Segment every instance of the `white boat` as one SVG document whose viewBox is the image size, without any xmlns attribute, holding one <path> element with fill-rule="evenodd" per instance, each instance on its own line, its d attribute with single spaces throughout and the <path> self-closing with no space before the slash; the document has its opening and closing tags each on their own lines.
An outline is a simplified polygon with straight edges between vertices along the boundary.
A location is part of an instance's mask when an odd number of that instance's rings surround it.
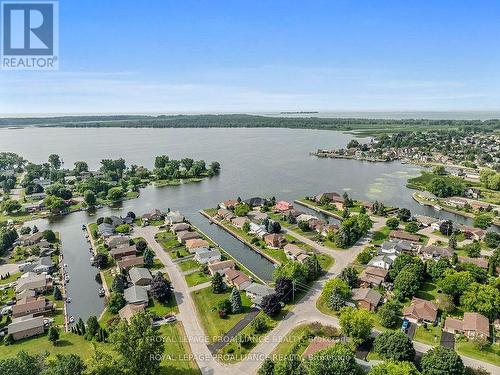
<svg viewBox="0 0 500 375">
<path fill-rule="evenodd" d="M 442 208 L 440 206 L 436 205 L 434 205 L 433 208 L 438 211 L 442 210 Z"/>
<path fill-rule="evenodd" d="M 65 268 L 69 266 L 65 263 L 64 266 Z"/>
<path fill-rule="evenodd" d="M 71 298 L 69 297 L 67 297 L 66 300 L 67 303 L 71 303 Z"/>
<path fill-rule="evenodd" d="M 72 315 L 69 319 L 70 324 L 71 323 L 74 323 L 75 320 L 73 316 Z"/>
<path fill-rule="evenodd" d="M 70 279 L 69 275 L 65 275 L 65 279 L 64 277 L 65 281 L 69 281 Z"/>
</svg>

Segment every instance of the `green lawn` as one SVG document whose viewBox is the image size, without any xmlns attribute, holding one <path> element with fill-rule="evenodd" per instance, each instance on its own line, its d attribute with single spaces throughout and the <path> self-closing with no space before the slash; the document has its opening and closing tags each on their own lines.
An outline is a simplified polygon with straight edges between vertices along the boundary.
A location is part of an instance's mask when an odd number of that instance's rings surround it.
<svg viewBox="0 0 500 375">
<path fill-rule="evenodd" d="M 170 300 L 166 303 L 161 303 L 152 299 L 149 300 L 149 305 L 148 303 L 147 311 L 148 311 L 158 316 L 164 316 L 171 313 L 178 313 L 178 308 L 175 297 L 171 296 Z"/>
<path fill-rule="evenodd" d="M 8 284 L 16 280 L 19 276 L 20 278 L 21 272 L 17 272 L 17 273 L 10 274 L 10 276 L 1 280 L 0 281 L 0 285 L 3 285 Z"/>
<path fill-rule="evenodd" d="M 427 329 L 421 324 L 416 330 L 414 338 L 415 341 L 423 342 L 423 343 L 434 346 L 439 345 L 440 341 L 441 334 L 441 330 L 439 326 L 435 327 L 427 323 Z"/>
<path fill-rule="evenodd" d="M 386 226 L 379 231 L 375 231 L 373 234 L 372 238 L 371 243 L 376 245 L 380 245 L 387 240 L 391 229 Z"/>
<path fill-rule="evenodd" d="M 476 348 L 472 342 L 462 341 L 455 343 L 455 350 L 460 354 L 486 362 L 493 364 L 498 366 L 500 359 L 500 347 L 497 342 L 497 344 L 492 344 L 491 346 L 481 349 Z"/>
<path fill-rule="evenodd" d="M 181 245 L 177 240 L 174 234 L 168 231 L 158 232 L 155 237 L 157 241 L 162 247 L 169 255 L 172 259 L 176 259 L 191 255 L 186 249 L 185 246 Z"/>
<path fill-rule="evenodd" d="M 438 294 L 437 291 L 437 287 L 434 283 L 428 282 L 424 282 L 421 287 L 419 291 L 417 291 L 416 296 L 416 297 L 430 301 L 435 300 Z"/>
<path fill-rule="evenodd" d="M 292 329 L 280 342 L 276 347 L 272 353 L 273 356 L 281 357 L 290 354 L 291 350 L 294 349 L 295 353 L 299 352 L 303 352 L 307 346 L 308 342 L 304 345 L 301 342 L 309 333 L 310 324 L 302 324 Z M 296 343 L 301 343 L 297 345 L 300 347 L 297 347 Z"/>
<path fill-rule="evenodd" d="M 161 364 L 160 374 L 171 375 L 181 374 L 184 375 L 195 375 L 200 374 L 200 371 L 195 361 L 194 361 L 188 340 L 181 322 L 175 322 L 177 323 L 162 325 L 159 330 L 162 337 L 169 338 L 165 342 L 165 357 Z"/>
<path fill-rule="evenodd" d="M 210 287 L 209 287 L 191 293 L 196 306 L 199 318 L 207 336 L 210 342 L 212 342 L 220 336 L 230 330 L 237 322 L 241 320 L 250 309 L 251 302 L 245 294 L 240 292 L 244 311 L 243 313 L 235 314 L 230 314 L 227 318 L 223 319 L 218 316 L 217 306 L 219 302 L 230 297 L 230 292 L 228 289 L 225 293 L 219 294 L 213 294 Z"/>
<path fill-rule="evenodd" d="M 192 259 L 187 259 L 189 260 L 182 261 L 178 263 L 179 268 L 184 272 L 190 270 L 194 269 L 198 269 L 200 266 L 200 264 L 196 261 Z"/>
<path fill-rule="evenodd" d="M 190 287 L 205 283 L 209 281 L 210 281 L 210 277 L 204 273 L 200 271 L 195 271 L 195 272 L 185 275 L 185 280 L 186 278 L 187 283 Z"/>
</svg>

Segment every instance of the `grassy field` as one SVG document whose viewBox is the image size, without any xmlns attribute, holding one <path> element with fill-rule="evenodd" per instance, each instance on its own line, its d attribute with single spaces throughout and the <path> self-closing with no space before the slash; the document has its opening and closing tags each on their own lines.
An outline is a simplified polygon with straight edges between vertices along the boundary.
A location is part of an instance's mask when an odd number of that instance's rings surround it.
<svg viewBox="0 0 500 375">
<path fill-rule="evenodd" d="M 186 248 L 178 242 L 174 234 L 168 231 L 160 232 L 155 236 L 157 241 L 162 247 L 169 255 L 172 259 L 176 259 L 184 257 L 190 255 Z"/>
<path fill-rule="evenodd" d="M 175 297 L 172 295 L 170 299 L 167 303 L 161 303 L 152 299 L 149 300 L 149 305 L 148 303 L 147 311 L 148 311 L 158 316 L 164 316 L 171 313 L 177 313 L 179 312 Z"/>
<path fill-rule="evenodd" d="M 251 301 L 246 297 L 245 293 L 241 293 L 241 296 L 244 312 L 237 314 L 230 314 L 227 318 L 223 319 L 218 316 L 217 305 L 221 301 L 229 298 L 230 294 L 229 290 L 221 294 L 213 294 L 210 287 L 208 287 L 191 293 L 196 306 L 199 318 L 202 325 L 209 340 L 212 342 L 220 336 L 229 331 L 237 322 L 241 320 L 250 309 Z"/>
<path fill-rule="evenodd" d="M 11 274 L 10 275 L 10 276 L 1 280 L 0 281 L 0 285 L 3 285 L 8 284 L 12 282 L 17 280 L 17 278 L 21 276 L 21 273 L 19 272 Z"/>
<path fill-rule="evenodd" d="M 198 269 L 200 266 L 200 264 L 194 260 L 192 259 L 188 259 L 177 263 L 181 271 L 184 272 L 194 269 Z"/>
<path fill-rule="evenodd" d="M 372 238 L 371 243 L 375 245 L 380 245 L 388 239 L 391 229 L 386 226 L 384 226 L 381 230 L 377 231 L 374 232 Z"/>
<path fill-rule="evenodd" d="M 185 275 L 185 278 L 188 285 L 190 287 L 205 283 L 209 281 L 210 281 L 210 277 L 204 273 L 200 271 L 195 271 L 195 272 Z"/>
<path fill-rule="evenodd" d="M 293 350 L 296 354 L 300 354 L 304 351 L 308 344 L 308 340 L 305 340 L 308 336 L 310 328 L 310 324 L 302 324 L 292 329 L 281 341 L 276 347 L 272 353 L 272 356 L 281 357 L 289 354 Z"/>
<path fill-rule="evenodd" d="M 417 293 L 416 292 L 416 297 L 430 301 L 435 300 L 438 294 L 437 291 L 437 287 L 434 283 L 428 282 L 424 282 Z"/>
<path fill-rule="evenodd" d="M 175 322 L 177 323 L 162 325 L 159 330 L 162 336 L 170 339 L 165 342 L 165 359 L 162 361 L 161 366 L 160 374 L 169 375 L 196 375 L 201 373 L 196 363 L 193 359 L 192 353 L 189 345 L 188 340 L 181 322 Z"/>
<path fill-rule="evenodd" d="M 435 327 L 429 324 L 428 324 L 426 328 L 422 325 L 417 328 L 415 333 L 414 340 L 430 345 L 434 346 L 439 345 L 440 341 L 441 333 L 441 329 L 437 326 Z"/>
<path fill-rule="evenodd" d="M 480 350 L 475 347 L 473 343 L 464 341 L 460 341 L 455 343 L 455 350 L 460 354 L 486 362 L 493 364 L 498 366 L 500 359 L 500 347 L 498 343 L 482 349 Z"/>
</svg>

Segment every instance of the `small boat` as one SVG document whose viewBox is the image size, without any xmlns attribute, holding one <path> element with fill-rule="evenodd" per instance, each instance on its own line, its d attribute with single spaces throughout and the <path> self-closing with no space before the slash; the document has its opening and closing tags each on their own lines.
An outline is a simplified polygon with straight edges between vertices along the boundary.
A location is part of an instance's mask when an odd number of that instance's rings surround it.
<svg viewBox="0 0 500 375">
<path fill-rule="evenodd" d="M 73 316 L 70 316 L 69 321 L 70 323 L 74 323 L 75 320 Z"/>
<path fill-rule="evenodd" d="M 105 293 L 105 292 L 104 288 L 99 288 L 98 293 L 100 297 L 104 297 Z"/>
<path fill-rule="evenodd" d="M 70 279 L 69 275 L 65 275 L 64 279 L 67 283 Z"/>
<path fill-rule="evenodd" d="M 69 297 L 67 297 L 66 300 L 67 303 L 71 303 L 71 298 Z"/>
<path fill-rule="evenodd" d="M 440 206 L 436 205 L 434 205 L 433 208 L 438 211 L 441 211 L 442 209 Z"/>
<path fill-rule="evenodd" d="M 82 230 L 86 230 L 86 226 L 84 225 L 82 225 Z"/>
<path fill-rule="evenodd" d="M 69 266 L 65 263 L 63 266 L 64 266 L 65 268 Z"/>
</svg>

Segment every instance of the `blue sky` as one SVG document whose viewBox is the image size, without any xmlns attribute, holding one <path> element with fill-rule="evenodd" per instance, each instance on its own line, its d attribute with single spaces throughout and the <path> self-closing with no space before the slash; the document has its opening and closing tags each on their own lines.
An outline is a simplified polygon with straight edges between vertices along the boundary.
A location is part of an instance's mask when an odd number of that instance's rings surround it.
<svg viewBox="0 0 500 375">
<path fill-rule="evenodd" d="M 500 2 L 496 1 L 295 1 L 198 1 L 60 0 L 60 69 L 54 72 L 24 72 L 0 71 L 0 113 L 134 113 L 157 112 L 242 112 L 313 110 L 334 111 L 445 111 L 500 110 Z"/>
</svg>

